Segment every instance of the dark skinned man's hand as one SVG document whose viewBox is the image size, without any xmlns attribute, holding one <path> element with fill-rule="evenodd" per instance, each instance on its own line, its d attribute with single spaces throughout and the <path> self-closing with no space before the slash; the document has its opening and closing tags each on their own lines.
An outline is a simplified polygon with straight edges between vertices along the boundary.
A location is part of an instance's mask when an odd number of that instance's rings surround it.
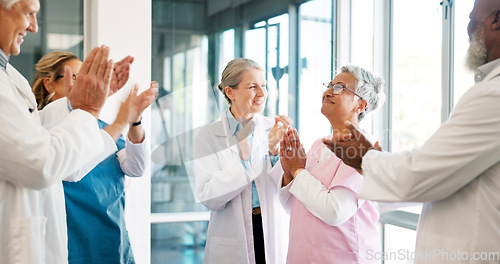
<svg viewBox="0 0 500 264">
<path fill-rule="evenodd" d="M 323 139 L 323 143 L 342 160 L 347 165 L 352 167 L 361 173 L 362 172 L 361 167 L 363 157 L 369 150 L 373 149 L 381 151 L 381 149 L 378 142 L 374 145 L 353 125 L 349 122 L 346 122 L 346 128 L 350 131 L 350 135 L 347 136 L 335 137 L 331 139 L 333 140 Z"/>
</svg>

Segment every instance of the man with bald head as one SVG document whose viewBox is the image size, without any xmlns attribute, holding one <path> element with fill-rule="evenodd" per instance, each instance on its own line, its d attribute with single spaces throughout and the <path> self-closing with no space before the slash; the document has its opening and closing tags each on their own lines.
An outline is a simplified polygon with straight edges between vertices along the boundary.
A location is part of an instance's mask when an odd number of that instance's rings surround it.
<svg viewBox="0 0 500 264">
<path fill-rule="evenodd" d="M 22 41 L 28 32 L 35 33 L 38 27 L 36 15 L 40 8 L 39 0 L 0 0 L 0 149 L 2 153 L 0 157 L 0 264 L 21 263 L 46 263 L 55 264 L 68 263 L 66 223 L 62 179 L 76 171 L 100 153 L 104 147 L 97 119 L 108 93 L 113 65 L 112 61 L 108 60 L 109 48 L 103 47 L 93 49 L 86 58 L 74 83 L 70 67 L 66 67 L 64 82 L 69 91 L 67 95 L 74 109 L 63 122 L 49 131 L 41 126 L 35 98 L 28 82 L 9 62 L 9 57 L 20 54 Z"/>
<path fill-rule="evenodd" d="M 424 203 L 417 230 L 417 243 L 414 258 L 416 263 L 500 263 L 500 0 L 476 0 L 470 18 L 468 29 L 470 44 L 467 59 L 467 66 L 475 72 L 475 85 L 466 92 L 457 104 L 449 118 L 428 140 L 421 148 L 403 153 L 392 153 L 382 152 L 370 144 L 357 129 L 351 126 L 351 139 L 326 140 L 324 143 L 346 163 L 364 173 L 365 179 L 358 196 L 363 199 L 383 201 L 415 201 Z"/>
</svg>

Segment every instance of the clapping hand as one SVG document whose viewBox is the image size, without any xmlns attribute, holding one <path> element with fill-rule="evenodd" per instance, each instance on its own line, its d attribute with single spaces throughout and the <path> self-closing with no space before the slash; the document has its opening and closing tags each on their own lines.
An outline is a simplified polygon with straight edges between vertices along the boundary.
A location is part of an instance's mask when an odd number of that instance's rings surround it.
<svg viewBox="0 0 500 264">
<path fill-rule="evenodd" d="M 323 139 L 323 143 L 343 161 L 347 165 L 352 167 L 357 170 L 361 173 L 361 164 L 363 156 L 370 150 L 373 149 L 381 151 L 381 149 L 378 142 L 374 145 L 352 124 L 350 122 L 346 122 L 346 127 L 349 131 L 351 135 L 339 137 L 335 137 L 331 140 Z"/>
<path fill-rule="evenodd" d="M 301 143 L 296 129 L 292 128 L 288 128 L 285 134 L 284 132 L 281 142 L 280 140 L 280 160 L 282 167 L 284 171 L 284 177 L 283 184 L 286 185 L 291 181 L 296 174 L 297 170 L 305 168 L 307 156 L 305 151 Z"/>
<path fill-rule="evenodd" d="M 157 82 L 153 81 L 150 84 L 150 88 L 138 95 L 138 91 L 139 87 L 138 84 L 135 84 L 125 102 L 123 102 L 120 108 L 119 113 L 117 118 L 123 118 L 126 123 L 130 125 L 141 120 L 142 112 L 155 101 L 158 95 L 158 90 L 159 90 Z"/>
<path fill-rule="evenodd" d="M 280 152 L 280 140 L 282 139 L 283 135 L 288 128 L 289 127 L 293 124 L 293 121 L 288 117 L 284 115 L 280 115 L 275 117 L 275 123 L 273 127 L 271 129 L 269 133 L 268 138 L 269 150 L 270 154 L 274 156 L 279 154 Z"/>
<path fill-rule="evenodd" d="M 105 128 L 108 134 L 116 141 L 119 137 L 123 129 L 128 125 L 132 128 L 129 131 L 129 139 L 134 143 L 142 142 L 144 135 L 143 129 L 136 126 L 132 126 L 132 124 L 141 120 L 142 113 L 148 106 L 152 104 L 158 95 L 158 85 L 156 82 L 152 81 L 149 89 L 137 95 L 138 89 L 138 84 L 135 84 L 126 100 L 121 105 L 115 121 L 109 126 Z"/>
<path fill-rule="evenodd" d="M 127 82 L 129 78 L 130 68 L 131 63 L 134 61 L 134 58 L 130 56 L 125 57 L 125 58 L 118 62 L 114 65 L 111 77 L 110 89 L 108 95 L 109 96 L 110 96 L 115 93 L 123 87 Z"/>
<path fill-rule="evenodd" d="M 74 109 L 81 109 L 90 113 L 95 117 L 98 118 L 101 109 L 107 97 L 110 85 L 111 72 L 113 68 L 113 62 L 108 60 L 110 49 L 104 45 L 100 47 L 96 47 L 91 51 L 82 64 L 81 68 L 75 82 L 73 82 L 72 78 L 63 78 L 64 84 L 65 92 Z M 72 76 L 72 72 L 70 67 L 64 66 L 65 76 Z"/>
</svg>

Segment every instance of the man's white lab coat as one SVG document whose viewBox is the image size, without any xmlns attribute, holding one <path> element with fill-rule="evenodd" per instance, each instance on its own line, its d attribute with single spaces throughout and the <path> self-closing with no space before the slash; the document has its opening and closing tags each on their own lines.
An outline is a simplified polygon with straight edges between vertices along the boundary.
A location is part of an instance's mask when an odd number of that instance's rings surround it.
<svg viewBox="0 0 500 264">
<path fill-rule="evenodd" d="M 252 167 L 246 170 L 240 160 L 236 136 L 229 135 L 226 112 L 215 122 L 202 129 L 195 141 L 195 170 L 196 194 L 200 201 L 211 210 L 205 253 L 204 263 L 211 264 L 255 263 L 252 227 L 252 181 L 255 181 L 261 206 L 266 259 L 267 263 L 285 264 L 287 250 L 289 217 L 280 205 L 278 194 L 278 186 L 282 173 L 281 166 L 279 162 L 272 168 L 268 152 L 268 133 L 274 123 L 273 119 L 255 115 L 253 119 L 255 126 L 252 147 Z"/>
<path fill-rule="evenodd" d="M 74 172 L 103 150 L 103 143 L 96 119 L 90 114 L 81 110 L 75 110 L 59 125 L 50 130 L 42 129 L 35 99 L 28 81 L 8 63 L 6 72 L 1 68 L 0 73 L 0 149 L 2 153 L 0 157 L 0 264 L 21 263 L 45 263 L 50 264 L 67 263 L 67 239 L 64 197 L 61 181 L 66 176 Z"/>
<path fill-rule="evenodd" d="M 500 60 L 492 62 L 496 66 L 482 81 L 477 83 L 465 93 L 456 106 L 450 117 L 421 148 L 410 152 L 398 154 L 374 151 L 369 151 L 363 159 L 363 167 L 366 178 L 359 192 L 360 198 L 384 201 L 410 201 L 425 202 L 417 230 L 417 241 L 415 263 L 499 263 L 500 245 Z M 497 257 L 485 257 L 490 252 Z"/>
</svg>

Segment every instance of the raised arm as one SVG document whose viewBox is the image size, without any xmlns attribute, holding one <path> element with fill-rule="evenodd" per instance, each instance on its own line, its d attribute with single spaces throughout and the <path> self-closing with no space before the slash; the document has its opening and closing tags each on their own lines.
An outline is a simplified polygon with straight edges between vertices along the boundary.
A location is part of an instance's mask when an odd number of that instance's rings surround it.
<svg viewBox="0 0 500 264">
<path fill-rule="evenodd" d="M 127 101 L 128 105 L 130 118 L 128 120 L 129 129 L 125 149 L 117 153 L 121 168 L 126 175 L 134 177 L 139 177 L 143 175 L 146 166 L 150 158 L 150 154 L 149 147 L 145 140 L 145 133 L 141 122 L 143 111 L 155 101 L 158 95 L 158 84 L 154 81 L 150 83 L 150 88 L 138 95 L 137 94 L 138 86 L 135 85 Z"/>
<path fill-rule="evenodd" d="M 363 169 L 365 180 L 360 190 L 360 198 L 387 201 L 407 201 L 424 202 L 440 200 L 450 196 L 472 181 L 487 170 L 493 165 L 500 162 L 500 139 L 497 134 L 500 129 L 500 115 L 498 115 L 498 100 L 500 100 L 500 90 L 489 85 L 478 84 L 468 91 L 459 102 L 449 120 L 436 131 L 421 148 L 405 153 L 389 153 L 370 150 L 363 159 Z"/>
<path fill-rule="evenodd" d="M 58 125 L 49 131 L 43 128 L 36 116 L 38 112 L 31 113 L 14 99 L 19 97 L 9 89 L 0 95 L 0 109 L 4 115 L 0 120 L 4 128 L 0 133 L 1 140 L 0 145 L 1 149 L 9 152 L 0 159 L 0 177 L 18 186 L 35 189 L 45 188 L 61 180 L 66 176 L 72 173 L 89 161 L 103 150 L 103 144 L 97 123 L 96 118 L 104 102 L 109 86 L 109 75 L 112 64 L 108 61 L 109 47 L 94 48 L 83 64 L 81 73 L 73 85 L 70 77 L 65 80 L 70 87 L 70 95 L 76 99 L 76 110 L 72 112 Z M 11 85 L 6 81 L 0 84 L 6 87 Z M 25 86 L 30 90 L 26 81 Z M 71 76 L 70 72 L 67 76 Z"/>
</svg>

